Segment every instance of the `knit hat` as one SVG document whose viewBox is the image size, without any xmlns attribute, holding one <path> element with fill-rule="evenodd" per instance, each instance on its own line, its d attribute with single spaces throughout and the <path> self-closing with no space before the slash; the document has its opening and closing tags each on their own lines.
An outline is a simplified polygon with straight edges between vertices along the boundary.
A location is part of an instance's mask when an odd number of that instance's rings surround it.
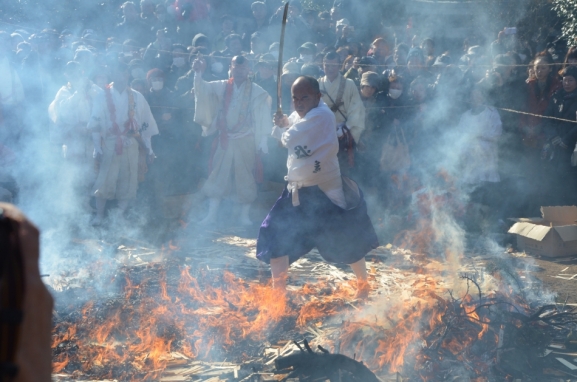
<svg viewBox="0 0 577 382">
<path fill-rule="evenodd" d="M 361 66 L 365 67 L 370 66 L 376 66 L 377 64 L 377 62 L 373 57 L 369 56 L 362 56 L 358 61 L 358 65 Z"/>
<path fill-rule="evenodd" d="M 310 76 L 314 78 L 319 78 L 321 75 L 321 70 L 318 65 L 317 65 L 313 63 L 309 63 L 302 66 L 300 70 L 301 74 L 305 76 Z"/>
<path fill-rule="evenodd" d="M 256 1 L 251 4 L 251 10 L 253 10 L 258 7 L 264 7 L 266 10 L 266 4 L 264 2 L 260 1 Z"/>
<path fill-rule="evenodd" d="M 271 66 L 276 64 L 277 63 L 277 59 L 271 54 L 267 53 L 268 54 L 264 54 L 260 57 L 255 65 L 257 67 L 261 65 L 266 65 Z"/>
<path fill-rule="evenodd" d="M 364 86 L 370 86 L 375 88 L 379 88 L 380 79 L 379 75 L 377 73 L 373 72 L 364 72 L 362 76 L 360 83 L 361 87 Z"/>
<path fill-rule="evenodd" d="M 287 62 L 283 67 L 282 76 L 292 74 L 300 75 L 301 64 L 297 63 L 298 62 L 290 61 L 292 62 Z"/>
<path fill-rule="evenodd" d="M 573 66 L 568 66 L 562 70 L 560 74 L 561 74 L 562 77 L 566 77 L 569 76 L 574 77 L 577 81 L 577 67 Z"/>
<path fill-rule="evenodd" d="M 316 46 L 311 42 L 306 42 L 300 46 L 297 51 L 300 54 L 302 51 L 307 50 L 312 54 L 315 54 L 316 52 Z"/>
<path fill-rule="evenodd" d="M 425 62 L 425 60 L 423 52 L 420 48 L 411 48 L 407 56 L 407 60 L 408 62 L 411 58 L 416 57 L 420 59 L 422 61 L 420 62 Z"/>
<path fill-rule="evenodd" d="M 210 46 L 210 41 L 207 36 L 201 33 L 199 33 L 195 35 L 192 41 L 192 46 L 195 47 L 196 47 L 202 44 L 204 46 Z"/>
</svg>

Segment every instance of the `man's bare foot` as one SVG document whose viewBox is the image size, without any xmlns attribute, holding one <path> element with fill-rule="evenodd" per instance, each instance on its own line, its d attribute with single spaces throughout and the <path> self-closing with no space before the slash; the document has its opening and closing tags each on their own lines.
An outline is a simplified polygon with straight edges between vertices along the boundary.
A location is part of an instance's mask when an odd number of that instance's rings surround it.
<svg viewBox="0 0 577 382">
<path fill-rule="evenodd" d="M 212 226 L 216 224 L 216 217 L 214 216 L 208 215 L 203 219 L 199 221 L 198 222 L 199 225 L 204 226 Z"/>
<path fill-rule="evenodd" d="M 96 215 L 91 221 L 90 224 L 95 227 L 101 226 L 103 222 L 103 218 L 100 216 Z"/>
<path fill-rule="evenodd" d="M 357 292 L 355 297 L 358 299 L 367 299 L 371 290 L 371 286 L 367 280 L 357 280 Z"/>
</svg>

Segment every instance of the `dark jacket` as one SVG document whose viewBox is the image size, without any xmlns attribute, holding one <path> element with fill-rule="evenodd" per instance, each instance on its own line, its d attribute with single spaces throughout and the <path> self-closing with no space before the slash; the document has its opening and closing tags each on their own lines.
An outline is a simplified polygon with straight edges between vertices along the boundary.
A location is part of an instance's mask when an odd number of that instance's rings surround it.
<svg viewBox="0 0 577 382">
<path fill-rule="evenodd" d="M 544 115 L 556 118 L 564 119 L 572 121 L 576 121 L 577 109 L 577 90 L 567 94 L 564 89 L 560 89 L 552 96 Z M 551 120 L 547 121 L 548 128 L 548 136 L 551 137 L 557 135 L 561 137 L 566 145 L 575 144 L 574 140 L 577 140 L 577 126 L 574 122 Z"/>
<path fill-rule="evenodd" d="M 160 134 L 164 137 L 173 137 L 175 134 L 175 128 L 179 127 L 180 110 L 175 107 L 175 100 L 174 95 L 166 86 L 159 91 L 150 91 L 145 97 L 151 109 L 154 118 L 157 123 Z"/>
<path fill-rule="evenodd" d="M 563 167 L 570 166 L 570 158 L 577 141 L 577 124 L 569 121 L 575 121 L 577 113 L 577 89 L 570 93 L 566 93 L 564 89 L 561 89 L 552 96 L 547 109 L 544 114 L 546 116 L 569 120 L 563 121 L 548 119 L 545 121 L 547 138 L 553 138 L 559 136 L 567 147 L 566 149 L 559 149 L 557 157 Z"/>
<path fill-rule="evenodd" d="M 172 63 L 172 52 L 165 50 L 160 49 L 155 42 L 148 44 L 142 59 L 145 63 L 147 67 L 146 69 L 149 70 L 155 68 L 161 69 L 165 73 L 170 67 Z"/>
<path fill-rule="evenodd" d="M 548 79 L 545 88 L 541 91 L 537 79 L 531 79 L 527 84 L 527 95 L 525 111 L 533 114 L 542 115 L 546 112 L 553 95 L 562 87 L 562 83 L 555 75 L 551 75 Z M 545 139 L 545 135 L 543 129 L 541 128 L 544 124 L 543 118 L 529 115 L 521 115 L 521 126 L 523 137 L 523 142 L 526 146 L 539 148 Z"/>
</svg>

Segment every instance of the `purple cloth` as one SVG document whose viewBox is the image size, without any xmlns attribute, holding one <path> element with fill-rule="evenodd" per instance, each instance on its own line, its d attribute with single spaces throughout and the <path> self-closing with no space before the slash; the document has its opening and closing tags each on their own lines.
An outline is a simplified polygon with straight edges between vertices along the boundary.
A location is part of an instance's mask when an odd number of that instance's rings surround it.
<svg viewBox="0 0 577 382">
<path fill-rule="evenodd" d="M 370 251 L 378 246 L 378 240 L 373 226 L 367 213 L 366 205 L 361 191 L 359 204 L 353 209 L 345 210 L 333 203 L 317 186 L 300 188 L 299 195 L 300 205 L 295 208 L 292 204 L 292 195 L 286 188 L 261 225 L 257 243 L 257 258 L 264 262 L 269 263 L 270 259 L 289 255 L 289 264 L 295 261 L 316 247 L 326 261 L 336 263 L 351 264 L 360 260 Z"/>
</svg>

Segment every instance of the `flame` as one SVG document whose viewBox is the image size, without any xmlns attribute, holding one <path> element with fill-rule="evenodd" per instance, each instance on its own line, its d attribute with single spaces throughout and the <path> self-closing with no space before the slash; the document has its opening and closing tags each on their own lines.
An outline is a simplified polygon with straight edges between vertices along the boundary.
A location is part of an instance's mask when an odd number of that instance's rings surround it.
<svg viewBox="0 0 577 382">
<path fill-rule="evenodd" d="M 174 244 L 172 240 L 170 240 L 168 246 L 171 251 L 181 250 L 180 249 L 180 247 L 178 245 Z"/>
<path fill-rule="evenodd" d="M 324 281 L 306 284 L 298 290 L 290 292 L 290 299 L 277 293 L 270 285 L 244 280 L 231 273 L 181 267 L 178 274 L 153 265 L 148 278 L 133 274 L 128 268 L 125 273 L 123 298 L 103 306 L 90 302 L 81 309 L 81 320 L 58 323 L 53 334 L 54 372 L 92 372 L 102 370 L 100 377 L 134 381 L 157 380 L 170 363 L 174 351 L 192 359 L 211 360 L 222 352 L 228 352 L 244 359 L 251 357 L 245 351 L 247 341 L 262 342 L 288 322 L 295 322 L 297 329 L 309 330 L 335 317 L 346 319 L 336 333 L 332 343 L 321 343 L 336 351 L 362 359 L 371 370 L 384 373 L 406 373 L 409 369 L 424 381 L 435 381 L 436 367 L 423 366 L 450 356 L 464 363 L 472 357 L 472 346 L 479 341 L 497 347 L 498 335 L 494 335 L 487 312 L 478 307 L 478 298 L 467 293 L 459 299 L 447 299 L 447 273 L 454 275 L 452 264 L 426 260 L 425 253 L 435 245 L 438 233 L 430 218 L 433 206 L 423 206 L 415 231 L 405 232 L 402 238 L 410 248 L 423 252 L 410 254 L 423 260 L 411 269 L 415 281 L 398 295 L 391 296 L 384 306 L 372 306 L 372 310 L 350 309 L 356 290 L 354 282 L 350 281 L 335 284 Z M 500 296 L 516 307 L 523 307 L 523 301 L 503 282 Z M 422 203 L 448 203 L 446 196 L 422 193 Z M 490 361 L 474 365 L 479 381 L 489 373 Z M 447 259 L 460 258 L 461 253 L 452 249 L 446 252 Z M 376 281 L 377 272 L 374 267 L 369 271 L 371 283 Z M 178 246 L 171 242 L 165 252 L 178 250 Z M 450 325 L 458 327 L 459 331 L 448 331 Z M 70 345 L 75 351 L 65 353 Z M 448 316 L 454 318 L 451 323 L 446 322 Z"/>
<path fill-rule="evenodd" d="M 141 374 L 135 376 L 126 374 L 130 368 L 124 367 L 125 372 L 106 376 L 134 380 L 157 378 L 171 359 L 171 353 L 177 351 L 191 358 L 208 359 L 214 350 L 227 350 L 247 339 L 262 341 L 270 330 L 284 318 L 292 316 L 303 326 L 312 320 L 327 314 L 336 314 L 341 300 L 352 293 L 350 286 L 339 288 L 332 293 L 331 303 L 323 304 L 319 302 L 305 306 L 299 311 L 289 309 L 287 299 L 275 292 L 270 285 L 247 282 L 226 271 L 219 280 L 211 280 L 213 275 L 203 274 L 193 277 L 190 268 L 184 266 L 181 270 L 179 282 L 172 286 L 167 282 L 166 272 L 160 272 L 157 295 L 149 294 L 153 288 L 147 287 L 148 280 L 137 281 L 128 274 L 125 279 L 124 302 L 108 307 L 97 306 L 92 302 L 82 307 L 82 321 L 56 327 L 52 346 L 55 350 L 72 342 L 78 348 L 74 355 L 56 356 L 54 369 L 58 371 L 66 370 L 74 365 L 80 365 L 84 372 L 100 367 L 123 370 L 120 365 L 129 365 L 134 370 L 141 370 Z M 303 288 L 302 295 L 309 296 L 319 291 L 324 286 L 308 286 Z"/>
<path fill-rule="evenodd" d="M 69 359 L 67 354 L 61 362 L 53 362 L 53 373 L 58 373 L 64 369 L 68 364 L 69 363 Z"/>
</svg>

